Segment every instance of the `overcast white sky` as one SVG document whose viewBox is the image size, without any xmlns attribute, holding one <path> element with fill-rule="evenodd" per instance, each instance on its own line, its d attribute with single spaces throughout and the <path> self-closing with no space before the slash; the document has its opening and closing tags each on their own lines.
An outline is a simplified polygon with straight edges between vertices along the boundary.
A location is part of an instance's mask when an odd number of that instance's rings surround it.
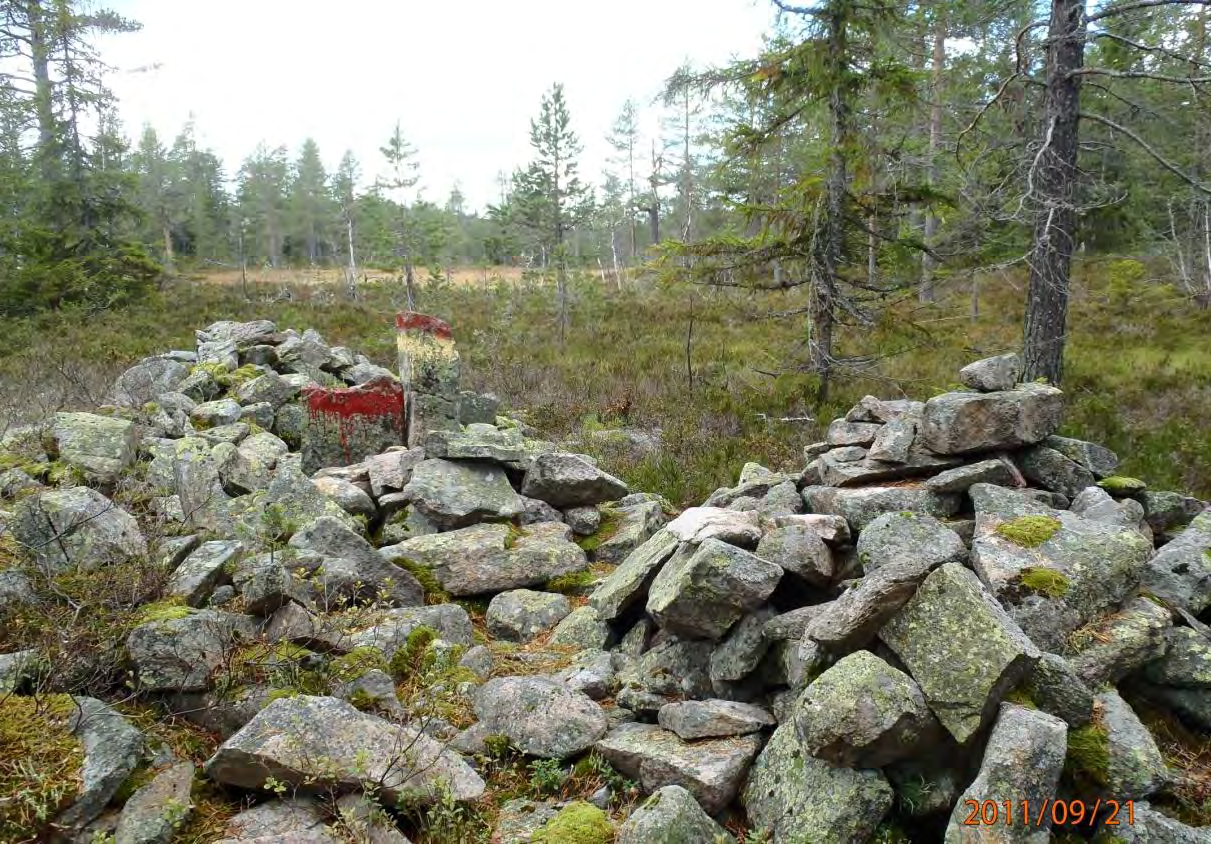
<svg viewBox="0 0 1211 844">
<path fill-rule="evenodd" d="M 607 152 L 603 138 L 628 95 L 647 102 L 659 91 L 662 81 L 685 60 L 712 64 L 755 52 L 774 17 L 769 0 L 514 0 L 347 0 L 325 4 L 282 0 L 111 0 L 106 5 L 143 23 L 143 31 L 106 40 L 102 55 L 120 71 L 111 78 L 128 134 L 136 137 L 144 123 L 152 124 L 168 145 L 192 113 L 202 142 L 223 157 L 231 175 L 259 142 L 288 145 L 293 156 L 304 137 L 315 137 L 331 170 L 347 148 L 356 152 L 368 182 L 382 169 L 379 150 L 398 118 L 417 152 L 425 198 L 443 202 L 456 179 L 473 207 L 482 207 L 496 195 L 496 174 L 527 162 L 529 121 L 552 82 L 563 81 L 575 127 L 586 149 L 581 174 L 596 183 Z M 130 72 L 157 63 L 155 71 Z"/>
</svg>

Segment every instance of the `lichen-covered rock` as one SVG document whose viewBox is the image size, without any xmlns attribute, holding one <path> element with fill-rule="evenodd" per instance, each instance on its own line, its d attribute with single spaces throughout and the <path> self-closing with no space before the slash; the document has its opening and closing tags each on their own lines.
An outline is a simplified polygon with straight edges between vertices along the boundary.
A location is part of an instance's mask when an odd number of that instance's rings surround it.
<svg viewBox="0 0 1211 844">
<path fill-rule="evenodd" d="M 66 833 L 80 830 L 101 812 L 138 765 L 144 749 L 144 735 L 119 713 L 103 702 L 91 697 L 76 696 L 73 700 L 77 708 L 70 718 L 69 728 L 81 744 L 84 754 L 80 785 L 75 800 L 54 819 L 54 824 Z"/>
<path fill-rule="evenodd" d="M 1086 684 L 1095 687 L 1118 682 L 1142 666 L 1163 656 L 1167 644 L 1166 635 L 1172 627 L 1170 612 L 1147 598 L 1137 598 L 1128 603 L 1118 612 L 1096 622 L 1092 627 L 1078 632 L 1073 653 L 1067 658 L 1076 673 Z"/>
<path fill-rule="evenodd" d="M 235 423 L 239 421 L 242 411 L 241 404 L 233 399 L 218 399 L 218 400 L 202 402 L 196 405 L 189 415 L 193 425 L 200 430 L 208 429 Z"/>
<path fill-rule="evenodd" d="M 831 422 L 826 433 L 826 439 L 829 444 L 836 446 L 870 446 L 878 435 L 883 425 L 875 423 L 853 422 L 843 419 L 836 419 Z"/>
<path fill-rule="evenodd" d="M 563 759 L 577 754 L 590 747 L 605 734 L 607 727 L 606 716 L 600 706 L 583 693 L 572 691 L 557 681 L 543 677 L 503 677 L 490 680 L 476 691 L 474 701 L 476 715 L 490 734 L 508 736 L 511 744 L 526 754 L 546 758 Z"/>
<path fill-rule="evenodd" d="M 116 380 L 109 394 L 108 402 L 121 407 L 141 408 L 146 404 L 155 400 L 161 395 L 175 390 L 177 386 L 189 373 L 189 368 L 181 362 L 164 357 L 150 357 L 142 360 L 122 373 Z"/>
<path fill-rule="evenodd" d="M 817 534 L 825 543 L 834 548 L 847 545 L 851 540 L 851 535 L 848 523 L 844 517 L 837 515 L 808 513 L 804 514 L 792 514 L 775 517 L 773 527 L 778 528 L 795 526 L 805 528 Z"/>
<path fill-rule="evenodd" d="M 756 555 L 813 586 L 824 587 L 831 585 L 836 570 L 831 549 L 827 546 L 817 530 L 803 524 L 792 524 L 784 527 L 777 527 L 765 534 L 757 545 Z"/>
<path fill-rule="evenodd" d="M 1052 509 L 1022 494 L 991 485 L 979 484 L 970 489 L 977 517 L 971 564 L 984 583 L 1008 608 L 1020 627 L 1042 648 L 1059 653 L 1071 632 L 1121 604 L 1136 589 L 1152 551 L 1151 543 L 1135 530 L 1086 519 L 1067 511 Z"/>
<path fill-rule="evenodd" d="M 426 455 L 431 458 L 440 458 L 452 460 L 482 460 L 505 464 L 519 461 L 525 458 L 526 454 L 522 432 L 515 428 L 500 429 L 488 424 L 474 424 L 461 431 L 431 431 L 426 437 L 424 446 Z"/>
<path fill-rule="evenodd" d="M 578 536 L 590 536 L 600 528 L 602 521 L 601 511 L 595 506 L 578 506 L 565 508 L 563 515 L 563 520 L 573 531 Z"/>
<path fill-rule="evenodd" d="M 1067 726 L 1062 720 L 1042 712 L 1007 703 L 1002 705 L 988 741 L 978 775 L 957 802 L 946 831 L 945 844 L 973 844 L 989 840 L 989 829 L 996 829 L 995 839 L 999 841 L 1044 844 L 1051 840 L 1050 831 L 1052 820 L 1049 812 L 1040 823 L 1007 822 L 1003 820 L 994 826 L 966 825 L 963 821 L 971 815 L 971 799 L 981 806 L 988 800 L 1002 807 L 1009 805 L 1018 811 L 1024 805 L 1041 807 L 1058 796 L 1056 790 L 1064 765 L 1067 742 Z"/>
<path fill-rule="evenodd" d="M 1153 794 L 1171 781 L 1171 775 L 1153 736 L 1134 711 L 1113 689 L 1097 695 L 1095 699 L 1096 723 L 1105 733 L 1107 752 L 1102 780 L 1109 794 L 1120 800 L 1141 800 Z"/>
<path fill-rule="evenodd" d="M 605 649 L 614 636 L 608 623 L 601 620 L 593 607 L 585 605 L 574 609 L 556 625 L 550 640 L 550 644 L 574 646 L 579 649 Z"/>
<path fill-rule="evenodd" d="M 726 637 L 712 652 L 710 660 L 710 675 L 712 683 L 717 689 L 723 684 L 742 680 L 757 668 L 768 649 L 771 640 L 766 636 L 767 625 L 775 616 L 775 611 L 770 606 L 762 606 L 743 617 L 731 627 Z"/>
<path fill-rule="evenodd" d="M 367 457 L 364 463 L 367 469 L 372 495 L 377 499 L 390 492 L 401 492 L 410 481 L 415 467 L 425 460 L 426 454 L 423 448 L 414 447 L 409 449 L 390 450 L 381 454 Z"/>
<path fill-rule="evenodd" d="M 1040 442 L 1058 429 L 1062 419 L 1063 393 L 1057 388 L 1033 383 L 1023 384 L 1012 390 L 988 393 L 947 393 L 933 398 L 926 402 L 918 432 L 919 439 L 930 451 L 945 455 L 1015 448 Z"/>
<path fill-rule="evenodd" d="M 678 785 L 668 785 L 654 791 L 626 820 L 617 831 L 616 844 L 733 844 L 734 838 L 704 811 L 690 792 Z"/>
<path fill-rule="evenodd" d="M 1102 478 L 1113 475 L 1118 466 L 1119 458 L 1114 452 L 1100 445 L 1076 439 L 1052 435 L 1043 441 L 1043 445 L 1058 452 L 1091 472 L 1098 478 Z"/>
<path fill-rule="evenodd" d="M 959 372 L 960 381 L 966 386 L 982 392 L 990 392 L 1010 390 L 1019 382 L 1022 372 L 1022 360 L 1015 352 L 979 360 L 965 366 Z"/>
<path fill-rule="evenodd" d="M 227 824 L 225 832 L 227 836 L 214 844 L 269 844 L 273 842 L 290 842 L 294 844 L 340 844 L 344 839 L 328 826 L 325 812 L 319 802 L 309 797 L 294 796 L 287 799 L 269 801 L 238 813 Z"/>
<path fill-rule="evenodd" d="M 553 578 L 586 570 L 589 564 L 584 552 L 570 540 L 570 529 L 561 523 L 539 523 L 528 526 L 520 536 L 506 524 L 483 524 L 448 532 L 417 537 L 378 550 L 386 559 L 399 561 L 400 565 L 416 565 L 428 569 L 446 592 L 456 596 L 480 595 L 540 585 Z"/>
<path fill-rule="evenodd" d="M 1196 615 L 1211 607 L 1211 508 L 1191 521 L 1188 527 L 1162 548 L 1144 568 L 1141 578 L 1141 586 L 1150 593 L 1166 601 L 1177 605 Z"/>
<path fill-rule="evenodd" d="M 1092 718 L 1094 709 L 1094 694 L 1063 657 L 1043 651 L 1026 686 L 1031 696 L 1041 710 L 1062 719 L 1073 729 L 1087 725 Z"/>
<path fill-rule="evenodd" d="M 896 463 L 906 463 L 909 459 L 910 452 L 916 433 L 918 418 L 913 414 L 902 414 L 884 425 L 871 445 L 867 456 L 872 460 Z"/>
<path fill-rule="evenodd" d="M 681 540 L 666 528 L 659 531 L 637 548 L 601 583 L 588 600 L 602 621 L 611 621 L 622 615 L 634 604 L 646 599 L 648 588 L 659 570 L 678 548 Z"/>
<path fill-rule="evenodd" d="M 137 790 L 123 806 L 114 835 L 114 844 L 168 844 L 181 826 L 189 820 L 193 807 L 191 792 L 196 770 L 192 762 L 187 761 L 177 763 L 156 774 L 148 783 Z"/>
<path fill-rule="evenodd" d="M 28 683 L 32 683 L 47 671 L 49 663 L 36 649 L 27 649 L 10 653 L 0 654 L 0 697 L 15 691 Z"/>
<path fill-rule="evenodd" d="M 1181 688 L 1200 689 L 1211 689 L 1211 638 L 1191 628 L 1181 627 L 1168 630 L 1167 647 L 1164 655 L 1144 666 L 1141 674 L 1144 679 L 1153 683 Z"/>
<path fill-rule="evenodd" d="M 708 814 L 718 814 L 729 804 L 738 792 L 750 765 L 761 748 L 762 740 L 756 735 L 685 742 L 671 732 L 650 724 L 624 724 L 612 730 L 596 744 L 596 748 L 614 767 L 627 776 L 639 781 L 644 791 L 651 792 L 668 785 L 680 785 L 690 792 Z"/>
<path fill-rule="evenodd" d="M 427 606 L 392 608 L 373 613 L 347 632 L 342 641 L 350 648 L 372 647 L 380 651 L 387 660 L 391 659 L 398 650 L 406 646 L 409 634 L 419 627 L 427 627 L 436 632 L 441 640 L 452 645 L 470 646 L 474 643 L 471 620 L 465 609 L 456 604 L 439 604 Z"/>
<path fill-rule="evenodd" d="M 677 555 L 660 571 L 649 589 L 647 611 L 661 626 L 678 634 L 718 640 L 743 615 L 761 605 L 777 585 L 783 573 L 781 568 L 737 547 L 715 539 L 706 539 L 691 555 Z"/>
<path fill-rule="evenodd" d="M 518 589 L 499 593 L 490 602 L 485 615 L 485 621 L 489 634 L 496 639 L 514 642 L 527 642 L 554 626 L 571 612 L 571 604 L 568 598 L 561 594 L 542 592 L 525 589 Z"/>
<path fill-rule="evenodd" d="M 996 458 L 972 463 L 944 471 L 925 481 L 926 488 L 937 493 L 963 493 L 976 483 L 985 483 L 1003 486 L 1019 485 L 1021 479 L 1016 470 L 1006 458 Z"/>
<path fill-rule="evenodd" d="M 1135 801 L 1131 807 L 1130 818 L 1123 808 L 1112 818 L 1103 823 L 1095 841 L 1105 837 L 1116 844 L 1211 844 L 1211 827 L 1191 827 L 1155 809 L 1146 801 Z"/>
<path fill-rule="evenodd" d="M 333 477 L 319 477 L 312 480 L 313 484 L 325 495 L 331 498 L 347 513 L 356 517 L 362 517 L 369 521 L 375 520 L 377 513 L 377 508 L 373 499 L 363 489 L 348 481 Z"/>
<path fill-rule="evenodd" d="M 619 680 L 623 687 L 641 690 L 664 698 L 656 708 L 672 700 L 691 699 L 702 699 L 712 696 L 712 686 L 709 669 L 713 643 L 705 640 L 667 638 L 656 643 L 624 667 L 619 673 Z"/>
<path fill-rule="evenodd" d="M 920 549 L 878 567 L 860 580 L 858 584 L 812 614 L 805 627 L 804 642 L 812 642 L 834 655 L 844 655 L 865 646 L 917 591 L 918 585 L 943 561 L 927 549 Z"/>
<path fill-rule="evenodd" d="M 465 527 L 487 518 L 511 519 L 523 512 L 520 498 L 510 485 L 504 470 L 495 464 L 479 461 L 457 462 L 430 458 L 416 465 L 403 492 L 426 517 L 445 528 Z"/>
<path fill-rule="evenodd" d="M 1071 498 L 1096 482 L 1095 476 L 1088 470 L 1068 458 L 1058 451 L 1041 445 L 1021 451 L 1016 459 L 1023 475 L 1035 485 L 1045 489 L 1063 494 Z"/>
<path fill-rule="evenodd" d="M 201 607 L 208 599 L 215 588 L 225 577 L 229 577 L 229 563 L 234 567 L 234 562 L 243 549 L 242 543 L 234 540 L 218 540 L 203 543 L 184 560 L 174 571 L 167 588 L 167 595 L 178 597 L 191 607 Z"/>
<path fill-rule="evenodd" d="M 893 791 L 883 774 L 877 770 L 856 770 L 837 767 L 809 755 L 800 744 L 793 724 L 785 723 L 777 729 L 751 768 L 741 799 L 752 825 L 771 831 L 774 844 L 793 844 L 817 840 L 849 844 L 865 844 L 892 806 Z"/>
<path fill-rule="evenodd" d="M 336 698 L 300 695 L 274 700 L 237 733 L 221 745 L 205 765 L 206 774 L 212 781 L 248 789 L 261 789 L 269 777 L 304 790 L 349 789 L 373 786 L 384 800 L 406 804 L 428 804 L 438 799 L 442 783 L 455 801 L 477 800 L 486 789 L 483 780 L 456 754 L 413 727 L 394 724 L 362 712 Z"/>
<path fill-rule="evenodd" d="M 1002 697 L 1033 669 L 1040 653 L 972 573 L 958 564 L 949 562 L 930 574 L 898 613 L 880 630 L 880 638 L 894 651 L 921 688 L 932 711 L 958 742 L 964 743 L 994 716 Z"/>
<path fill-rule="evenodd" d="M 901 561 L 909 557 L 921 560 L 929 569 L 948 562 L 964 562 L 967 556 L 967 550 L 957 533 L 931 516 L 913 513 L 894 512 L 882 515 L 867 525 L 859 537 L 857 547 L 859 560 L 867 574 L 888 564 Z"/>
<path fill-rule="evenodd" d="M 406 570 L 392 564 L 379 553 L 359 534 L 349 528 L 345 523 L 330 516 L 316 518 L 293 535 L 288 542 L 290 547 L 345 561 L 343 565 L 324 564 L 315 579 L 329 595 L 365 598 L 372 601 L 383 596 L 400 606 L 412 606 L 424 603 L 424 590 L 415 577 Z"/>
<path fill-rule="evenodd" d="M 658 501 L 640 501 L 626 506 L 615 506 L 609 515 L 614 526 L 608 534 L 600 533 L 595 537 L 595 547 L 592 554 L 595 561 L 619 565 L 636 549 L 669 522 L 663 504 Z"/>
<path fill-rule="evenodd" d="M 127 637 L 126 647 L 140 691 L 185 691 L 206 689 L 213 673 L 223 664 L 226 653 L 243 636 L 252 636 L 255 632 L 255 619 L 214 610 L 192 610 L 181 607 L 166 606 L 155 614 L 152 619 L 136 626 Z"/>
<path fill-rule="evenodd" d="M 755 548 L 762 536 L 757 514 L 752 511 L 738 511 L 721 507 L 692 507 L 687 509 L 666 525 L 663 529 L 684 543 L 701 544 L 710 538 L 747 549 Z"/>
<path fill-rule="evenodd" d="M 51 431 L 61 462 L 80 470 L 86 479 L 104 484 L 115 484 L 123 471 L 133 464 L 137 456 L 139 433 L 135 423 L 124 419 L 87 413 L 60 412 L 54 415 Z"/>
<path fill-rule="evenodd" d="M 868 651 L 859 651 L 841 659 L 809 684 L 797 702 L 794 719 L 800 741 L 806 753 L 842 767 L 857 768 L 880 768 L 916 752 L 924 741 L 937 735 L 937 723 L 920 689 L 912 679 Z"/>
<path fill-rule="evenodd" d="M 581 651 L 574 655 L 569 666 L 551 677 L 571 690 L 583 693 L 593 700 L 602 700 L 612 695 L 616 690 L 615 656 L 598 648 Z"/>
<path fill-rule="evenodd" d="M 1145 510 L 1140 502 L 1129 498 L 1118 500 L 1099 487 L 1090 486 L 1080 491 L 1072 500 L 1070 508 L 1076 514 L 1088 519 L 1129 528 L 1140 528 L 1145 518 Z"/>
<path fill-rule="evenodd" d="M 938 494 L 923 488 L 889 487 L 838 488 L 828 487 L 808 487 L 803 490 L 803 497 L 809 512 L 844 516 L 853 531 L 862 531 L 877 517 L 887 512 L 912 512 L 930 515 L 940 518 L 951 516 L 958 512 L 960 504 L 960 496 L 952 494 Z"/>
<path fill-rule="evenodd" d="M 624 482 L 602 471 L 585 460 L 579 455 L 555 452 L 549 452 L 535 457 L 524 477 L 520 491 L 524 495 L 542 500 L 558 508 L 593 505 L 616 500 L 628 494 L 628 488 Z"/>
<path fill-rule="evenodd" d="M 70 568 L 93 569 L 106 565 L 122 563 L 147 554 L 146 541 L 135 519 L 123 508 L 95 490 L 85 487 L 73 487 L 65 489 L 52 489 L 23 498 L 15 505 L 9 529 L 14 540 L 41 568 L 54 573 Z"/>
<path fill-rule="evenodd" d="M 709 699 L 674 702 L 662 706 L 658 715 L 659 726 L 676 734 L 684 740 L 738 736 L 758 732 L 777 723 L 771 714 L 762 708 L 750 704 L 727 700 Z"/>
<path fill-rule="evenodd" d="M 234 584 L 243 599 L 244 610 L 249 614 L 267 618 L 290 601 L 304 606 L 309 603 L 310 591 L 307 585 L 297 577 L 292 564 L 296 561 L 291 553 L 272 552 L 241 560 L 233 573 Z"/>
</svg>

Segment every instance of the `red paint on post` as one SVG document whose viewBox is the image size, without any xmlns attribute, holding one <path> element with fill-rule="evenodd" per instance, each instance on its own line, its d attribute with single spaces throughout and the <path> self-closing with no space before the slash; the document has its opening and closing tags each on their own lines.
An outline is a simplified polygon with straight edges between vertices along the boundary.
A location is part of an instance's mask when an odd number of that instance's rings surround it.
<svg viewBox="0 0 1211 844">
<path fill-rule="evenodd" d="M 452 339 L 452 330 L 449 324 L 439 318 L 415 312 L 402 312 L 397 314 L 395 319 L 396 327 L 399 331 L 412 330 L 419 330 L 433 335 L 440 339 L 447 340 Z"/>
<path fill-rule="evenodd" d="M 347 388 L 327 388 L 316 385 L 307 387 L 303 391 L 312 423 L 336 421 L 341 444 L 348 457 L 350 437 L 360 424 L 387 422 L 399 432 L 402 442 L 405 399 L 403 388 L 399 382 L 386 378 L 380 378 L 357 387 Z"/>
</svg>

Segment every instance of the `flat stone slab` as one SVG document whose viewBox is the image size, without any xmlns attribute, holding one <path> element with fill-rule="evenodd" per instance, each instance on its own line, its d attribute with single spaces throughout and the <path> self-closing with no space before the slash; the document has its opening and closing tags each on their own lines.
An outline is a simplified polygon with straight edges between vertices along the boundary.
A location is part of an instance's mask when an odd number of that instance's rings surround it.
<svg viewBox="0 0 1211 844">
<path fill-rule="evenodd" d="M 309 387 L 303 391 L 302 400 L 307 412 L 307 422 L 302 437 L 303 471 L 309 475 L 324 467 L 349 465 L 405 442 L 404 419 L 404 390 L 397 380 L 382 378 L 357 387 L 341 388 Z"/>
<path fill-rule="evenodd" d="M 718 739 L 704 739 L 688 744 L 671 732 L 654 725 L 632 723 L 618 726 L 596 744 L 597 750 L 620 772 L 639 781 L 644 791 L 651 792 L 668 785 L 680 785 L 692 794 L 706 812 L 713 815 L 722 811 L 734 798 L 751 763 L 761 748 L 762 740 L 756 735 Z"/>
</svg>

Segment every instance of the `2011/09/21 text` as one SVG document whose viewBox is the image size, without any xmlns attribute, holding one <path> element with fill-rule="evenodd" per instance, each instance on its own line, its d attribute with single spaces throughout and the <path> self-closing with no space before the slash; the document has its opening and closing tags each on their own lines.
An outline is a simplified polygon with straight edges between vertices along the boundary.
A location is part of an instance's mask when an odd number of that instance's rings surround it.
<svg viewBox="0 0 1211 844">
<path fill-rule="evenodd" d="M 1100 798 L 1091 804 L 1079 799 L 1065 800 L 1048 798 L 1041 801 L 1019 800 L 964 800 L 964 807 L 970 811 L 962 823 L 967 826 L 1018 825 L 1040 827 L 1048 823 L 1060 826 L 1096 826 L 1100 821 L 1103 826 L 1134 825 L 1134 806 L 1132 800 L 1120 801 Z"/>
</svg>

